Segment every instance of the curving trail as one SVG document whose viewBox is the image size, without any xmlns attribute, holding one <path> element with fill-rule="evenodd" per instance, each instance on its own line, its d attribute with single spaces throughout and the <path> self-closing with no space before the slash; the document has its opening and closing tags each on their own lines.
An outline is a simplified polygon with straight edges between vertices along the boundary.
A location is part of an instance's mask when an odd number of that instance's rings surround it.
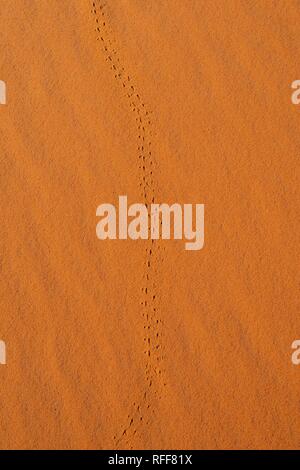
<svg viewBox="0 0 300 470">
<path fill-rule="evenodd" d="M 114 447 L 132 448 L 132 440 L 138 435 L 140 428 L 149 425 L 155 416 L 156 403 L 160 398 L 162 389 L 165 385 L 163 378 L 163 356 L 162 329 L 163 323 L 159 311 L 158 274 L 157 267 L 163 260 L 163 252 L 159 241 L 150 239 L 146 242 L 144 274 L 141 290 L 140 310 L 143 317 L 143 334 L 145 362 L 145 387 L 141 394 L 132 405 L 126 422 L 121 429 L 117 431 L 114 437 Z M 139 170 L 139 184 L 141 200 L 146 206 L 157 201 L 155 196 L 157 189 L 154 178 L 157 167 L 157 162 L 153 156 L 152 145 L 152 114 L 144 103 L 141 95 L 128 72 L 126 66 L 121 60 L 113 33 L 110 26 L 108 7 L 97 1 L 93 1 L 91 10 L 95 23 L 95 30 L 100 48 L 111 70 L 115 80 L 119 82 L 122 93 L 126 96 L 130 113 L 135 118 L 137 139 L 137 162 Z"/>
</svg>

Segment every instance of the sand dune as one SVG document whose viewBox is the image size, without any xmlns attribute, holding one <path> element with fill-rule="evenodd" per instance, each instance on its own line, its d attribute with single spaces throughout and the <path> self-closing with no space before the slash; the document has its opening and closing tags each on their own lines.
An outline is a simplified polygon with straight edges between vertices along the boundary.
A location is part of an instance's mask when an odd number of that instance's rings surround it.
<svg viewBox="0 0 300 470">
<path fill-rule="evenodd" d="M 7 104 L 0 106 L 0 190 L 1 194 L 0 219 L 0 340 L 5 340 L 8 364 L 0 366 L 1 449 L 49 449 L 135 448 L 178 449 L 299 448 L 299 369 L 291 363 L 291 344 L 300 334 L 299 298 L 299 182 L 300 108 L 291 103 L 290 83 L 299 78 L 299 3 L 295 0 L 281 1 L 123 0 L 92 1 L 86 0 L 11 0 L 0 3 L 0 78 L 7 84 Z M 118 196 L 125 194 L 132 202 L 205 203 L 205 245 L 202 251 L 186 252 L 181 241 L 97 240 L 95 209 L 103 202 L 117 203 Z"/>
</svg>

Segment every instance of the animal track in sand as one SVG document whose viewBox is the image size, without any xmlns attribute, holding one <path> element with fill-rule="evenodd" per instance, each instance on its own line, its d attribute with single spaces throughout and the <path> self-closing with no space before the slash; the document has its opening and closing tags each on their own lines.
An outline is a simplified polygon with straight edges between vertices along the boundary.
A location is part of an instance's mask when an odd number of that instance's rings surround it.
<svg viewBox="0 0 300 470">
<path fill-rule="evenodd" d="M 155 405 L 160 398 L 162 389 L 166 385 L 163 380 L 163 358 L 162 329 L 163 323 L 158 314 L 159 310 L 158 271 L 156 267 L 163 261 L 159 240 L 149 240 L 145 253 L 145 270 L 141 292 L 141 307 L 144 324 L 144 330 L 145 378 L 146 384 L 145 389 L 138 401 L 133 403 L 126 424 L 120 432 L 114 436 L 114 447 L 117 448 L 121 445 L 128 448 L 132 448 L 130 441 L 144 424 L 148 425 L 155 414 Z M 152 124 L 151 115 L 141 97 L 131 77 L 121 62 L 112 30 L 109 26 L 109 17 L 106 5 L 96 0 L 92 4 L 92 13 L 95 20 L 95 31 L 106 61 L 109 65 L 114 77 L 119 83 L 129 104 L 129 108 L 135 119 L 137 134 L 137 158 L 140 175 L 138 183 L 143 201 L 146 206 L 155 202 L 155 194 L 158 189 L 153 178 L 157 164 L 152 154 Z"/>
</svg>

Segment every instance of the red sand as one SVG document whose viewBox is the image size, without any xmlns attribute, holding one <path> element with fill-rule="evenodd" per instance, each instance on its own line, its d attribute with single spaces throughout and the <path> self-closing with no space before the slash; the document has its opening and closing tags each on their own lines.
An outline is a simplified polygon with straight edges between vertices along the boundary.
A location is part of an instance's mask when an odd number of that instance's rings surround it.
<svg viewBox="0 0 300 470">
<path fill-rule="evenodd" d="M 299 448 L 300 426 L 299 401 L 300 369 L 291 363 L 291 343 L 300 336 L 299 293 L 299 180 L 300 108 L 291 103 L 291 82 L 300 78 L 299 3 L 295 0 L 271 2 L 263 1 L 109 0 L 103 9 L 101 2 L 84 0 L 12 0 L 1 3 L 0 79 L 7 83 L 7 106 L 0 106 L 1 138 L 0 167 L 1 184 L 0 233 L 0 337 L 7 345 L 7 366 L 0 365 L 0 404 L 1 449 L 83 448 L 227 448 Z M 97 205 L 106 202 L 117 203 L 118 196 L 124 194 L 133 202 L 198 203 L 205 203 L 205 248 L 197 252 L 185 251 L 180 241 L 99 241 L 95 234 Z"/>
</svg>

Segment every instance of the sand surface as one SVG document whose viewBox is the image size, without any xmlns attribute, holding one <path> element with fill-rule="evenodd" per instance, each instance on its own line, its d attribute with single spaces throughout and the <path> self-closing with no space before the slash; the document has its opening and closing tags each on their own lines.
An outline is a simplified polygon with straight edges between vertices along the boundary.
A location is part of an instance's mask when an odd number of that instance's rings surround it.
<svg viewBox="0 0 300 470">
<path fill-rule="evenodd" d="M 299 291 L 299 200 L 300 107 L 291 105 L 290 83 L 300 77 L 299 2 L 295 0 L 262 1 L 214 0 L 113 0 L 99 1 L 79 0 L 0 0 L 0 79 L 7 83 L 7 105 L 0 107 L 0 337 L 7 345 L 7 365 L 0 367 L 0 449 L 186 448 L 195 449 L 300 448 L 299 367 L 291 364 L 291 343 L 300 336 Z M 202 251 L 185 252 L 182 241 L 99 241 L 95 234 L 97 205 L 106 202 L 116 203 L 122 193 L 132 202 L 205 203 L 205 247 Z"/>
</svg>

